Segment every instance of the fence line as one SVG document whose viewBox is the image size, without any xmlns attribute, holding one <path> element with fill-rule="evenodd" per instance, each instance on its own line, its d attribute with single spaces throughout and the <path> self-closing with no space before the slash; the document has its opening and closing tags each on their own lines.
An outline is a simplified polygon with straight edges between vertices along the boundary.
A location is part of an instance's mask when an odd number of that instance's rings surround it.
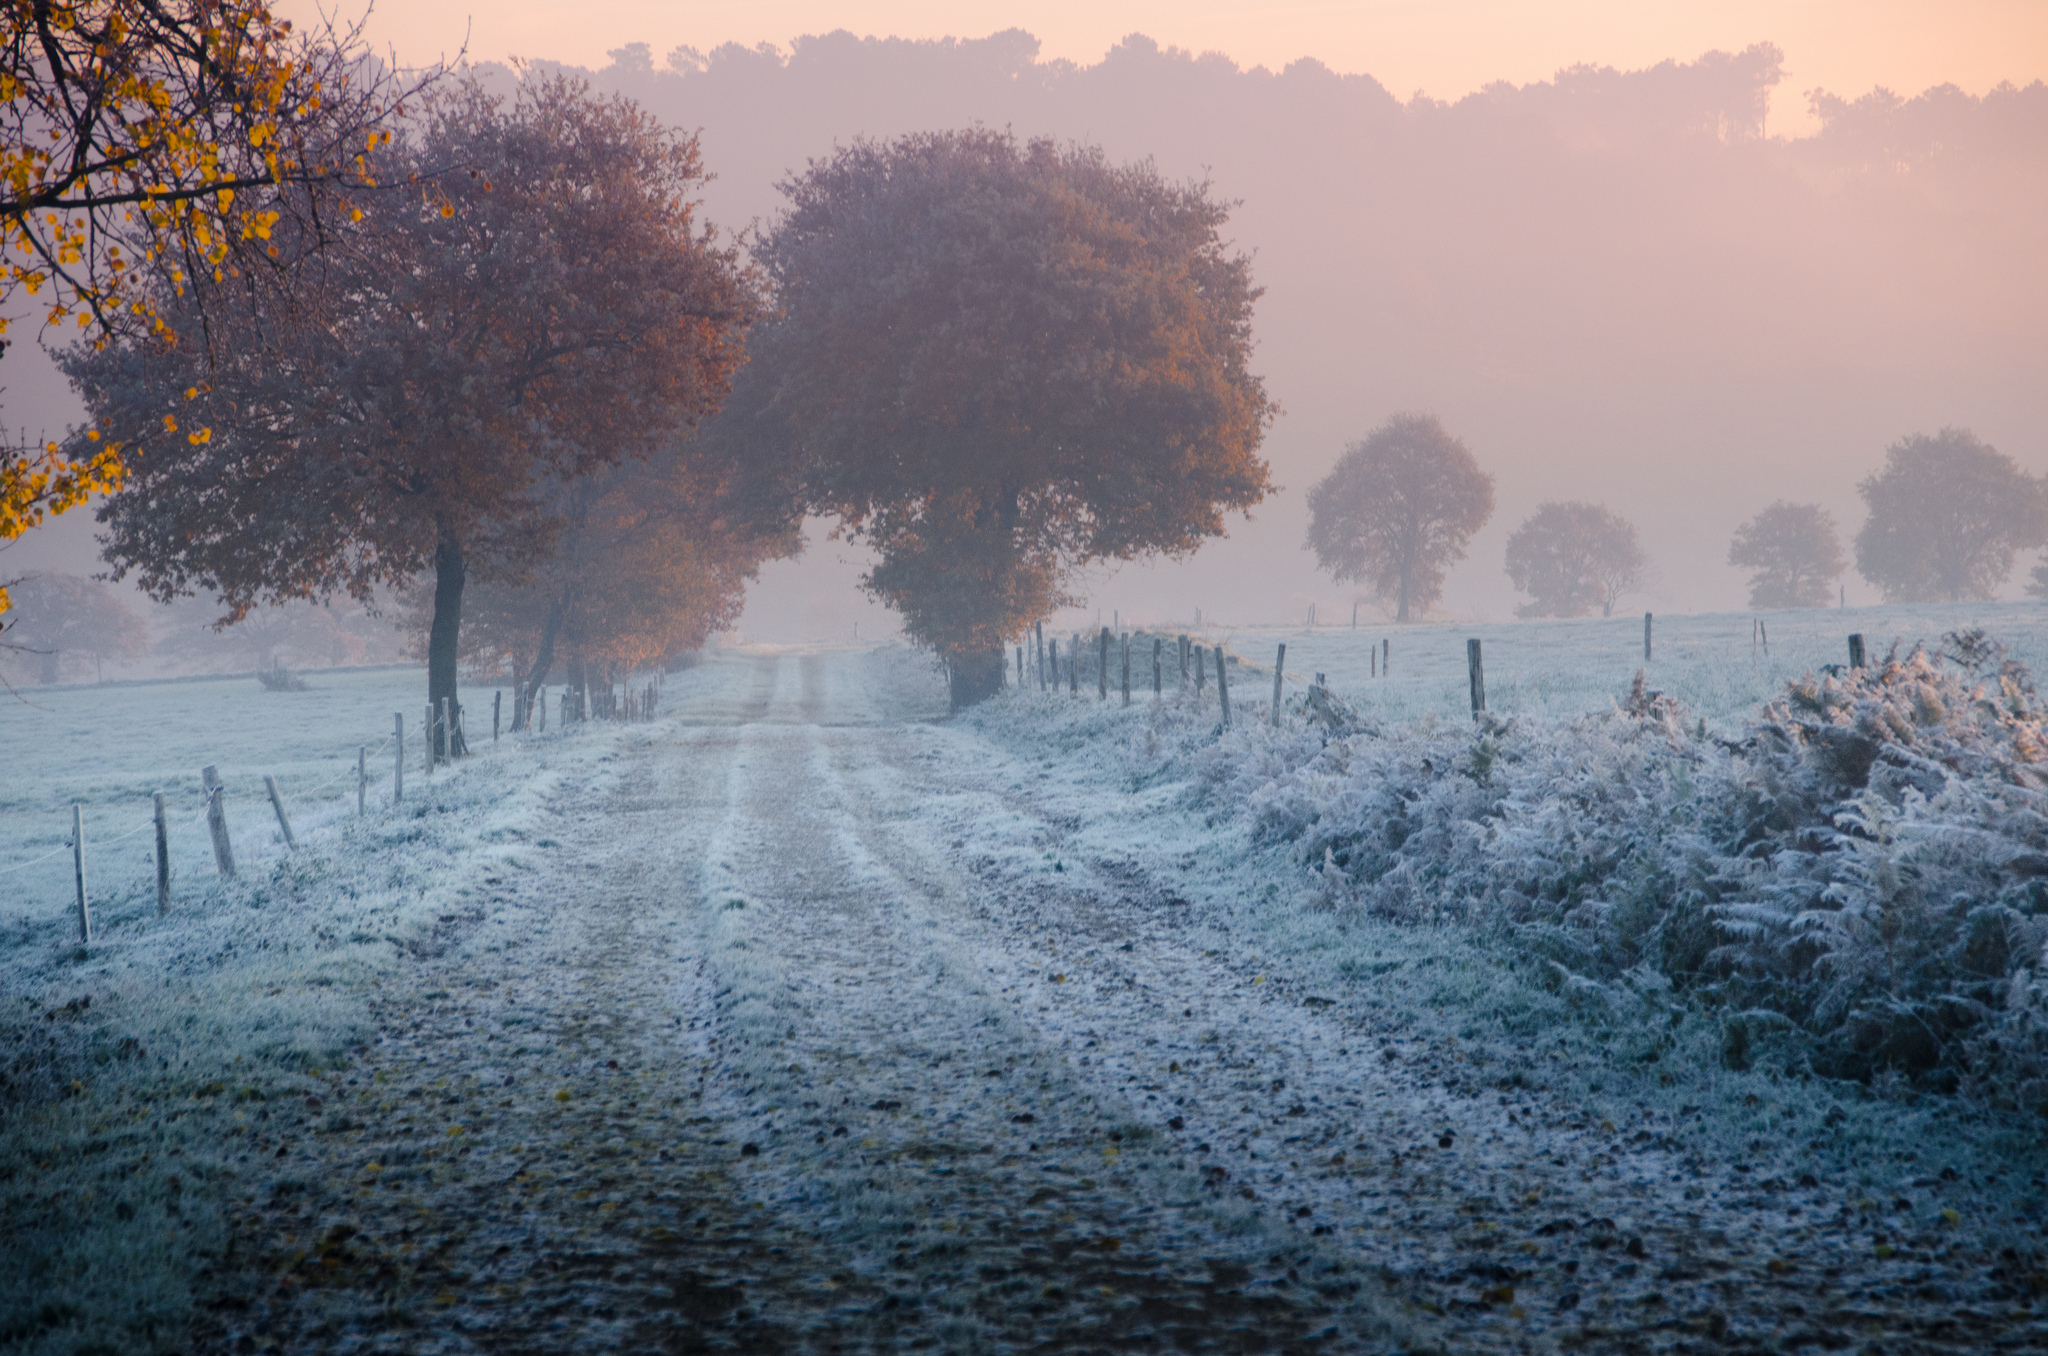
<svg viewBox="0 0 2048 1356">
<path fill-rule="evenodd" d="M 74 828 L 59 845 L 37 857 L 0 867 L 2 877 L 48 862 L 68 852 L 78 854 L 77 903 L 82 941 L 88 944 L 94 939 L 85 896 L 83 857 L 86 848 L 108 848 L 160 827 L 156 811 L 164 793 L 152 792 L 152 810 L 145 822 L 118 836 L 84 843 L 83 802 L 72 803 Z M 611 693 L 601 700 L 590 700 L 590 714 L 579 711 L 562 728 L 592 719 L 652 721 L 661 695 L 659 681 L 649 683 L 642 691 L 631 688 L 629 676 L 623 699 Z M 334 776 L 294 793 L 297 798 L 310 798 L 353 776 L 358 779 L 359 794 L 358 817 L 364 813 L 359 790 L 367 784 L 366 761 L 392 747 L 399 737 L 394 731 L 373 749 L 358 744 L 358 758 L 352 767 L 346 763 Z M 179 821 L 181 827 L 209 822 L 213 814 L 223 812 L 225 787 L 214 775 L 213 765 L 202 769 L 209 784 L 202 788 L 197 809 Z M 289 853 L 298 847 L 285 812 L 284 797 L 272 773 L 262 777 Z M 215 833 L 217 862 L 222 875 L 236 874 L 226 848 L 224 812 Z M 159 837 L 157 869 L 160 912 L 168 903 L 162 886 L 168 875 L 167 833 Z M 424 743 L 428 759 L 435 760 L 430 728 Z M 502 692 L 494 691 L 494 708 Z M 578 693 L 579 697 L 594 698 L 595 694 Z M 444 755 L 437 761 L 454 761 Z"/>
</svg>

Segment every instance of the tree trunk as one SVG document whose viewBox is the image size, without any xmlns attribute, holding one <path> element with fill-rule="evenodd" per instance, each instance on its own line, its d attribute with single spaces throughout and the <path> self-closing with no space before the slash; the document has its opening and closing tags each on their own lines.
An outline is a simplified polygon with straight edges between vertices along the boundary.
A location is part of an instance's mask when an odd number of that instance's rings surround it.
<svg viewBox="0 0 2048 1356">
<path fill-rule="evenodd" d="M 998 646 L 990 651 L 951 652 L 946 656 L 949 681 L 950 708 L 956 712 L 997 694 L 1004 687 L 1005 659 L 1002 647 Z"/>
<path fill-rule="evenodd" d="M 461 544 L 444 535 L 436 546 L 434 608 L 428 644 L 429 698 L 437 714 L 445 697 L 452 712 L 457 703 L 457 660 L 463 589 L 466 581 L 466 566 Z M 434 735 L 436 758 L 446 758 L 449 753 L 447 731 L 438 729 Z"/>
<path fill-rule="evenodd" d="M 519 713 L 515 728 L 526 729 L 531 727 L 531 714 L 538 690 L 546 681 L 553 662 L 556 643 L 566 614 L 566 599 L 558 594 L 551 604 L 543 630 L 526 683 L 527 701 L 525 709 Z"/>
</svg>

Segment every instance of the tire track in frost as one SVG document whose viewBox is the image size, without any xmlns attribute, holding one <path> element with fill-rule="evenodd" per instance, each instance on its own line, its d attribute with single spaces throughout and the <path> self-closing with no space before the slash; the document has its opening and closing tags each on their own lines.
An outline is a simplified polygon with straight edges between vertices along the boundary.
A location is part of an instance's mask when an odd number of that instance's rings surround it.
<svg viewBox="0 0 2048 1356">
<path fill-rule="evenodd" d="M 1070 825 L 1023 794 L 1018 759 L 959 729 L 887 732 L 842 762 L 867 839 L 976 957 L 1019 1020 L 1037 1028 L 1043 1046 L 1070 1054 L 1100 1098 L 1121 1093 L 1166 1143 L 1190 1153 L 1226 1186 L 1253 1191 L 1269 1228 L 1294 1231 L 1299 1261 L 1330 1259 L 1400 1275 L 1447 1320 L 1444 1336 L 1454 1349 L 1654 1350 L 1705 1340 L 1740 1351 L 1761 1342 L 1843 1347 L 1850 1329 L 1910 1351 L 1971 1351 L 2018 1336 L 1993 1317 L 2001 1286 L 1966 1249 L 1921 1278 L 1934 1286 L 1898 1286 L 1846 1217 L 1827 1218 L 1842 1193 L 1709 1165 L 1683 1145 L 1690 1127 L 1640 1115 L 1620 1128 L 1520 1085 L 1497 1087 L 1454 1052 L 1422 1048 L 1376 1017 L 1262 975 L 1263 966 L 1202 946 L 1210 930 L 1165 901 L 1198 890 L 1156 879 L 1170 853 L 1081 860 L 1068 851 L 1058 885 L 1043 875 L 1041 854 L 1070 840 Z M 940 834 L 891 832 L 911 820 L 944 826 L 948 851 L 934 850 Z M 1134 799 L 1134 819 L 1177 812 Z"/>
<path fill-rule="evenodd" d="M 302 1147 L 268 1197 L 250 1200 L 237 1223 L 236 1264 L 220 1276 L 200 1350 L 274 1349 L 437 1353 L 647 1350 L 777 1352 L 790 1340 L 767 1315 L 771 1293 L 793 1273 L 794 1237 L 750 1203 L 736 1174 L 738 1136 L 706 1102 L 704 1075 L 718 1055 L 705 969 L 690 958 L 691 894 L 707 825 L 717 821 L 732 731 L 700 728 L 629 742 L 624 775 L 612 790 L 564 784 L 543 868 L 485 870 L 470 912 L 445 917 L 435 938 L 371 1000 L 382 1034 L 333 1084 L 323 1131 Z"/>
<path fill-rule="evenodd" d="M 725 1038 L 721 1117 L 750 1127 L 747 1187 L 777 1218 L 808 1221 L 816 1250 L 837 1254 L 805 1313 L 775 1313 L 806 1345 L 884 1349 L 935 1341 L 951 1349 L 1259 1351 L 1343 1347 L 1387 1334 L 1355 1277 L 1255 1284 L 1273 1241 L 1234 1201 L 1216 1199 L 1116 1089 L 1102 1088 L 990 989 L 976 951 L 947 929 L 956 921 L 871 851 L 877 828 L 857 815 L 834 762 L 860 762 L 889 730 L 750 725 L 730 766 L 726 816 L 707 850 L 703 951 L 719 976 L 718 1019 Z"/>
</svg>

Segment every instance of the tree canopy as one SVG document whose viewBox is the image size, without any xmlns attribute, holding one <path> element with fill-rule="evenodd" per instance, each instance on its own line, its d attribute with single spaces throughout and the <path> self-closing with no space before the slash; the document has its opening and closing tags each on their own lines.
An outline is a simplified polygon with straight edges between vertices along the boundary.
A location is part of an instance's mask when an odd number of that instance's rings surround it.
<svg viewBox="0 0 2048 1356">
<path fill-rule="evenodd" d="M 1825 606 L 1831 599 L 1831 587 L 1847 568 L 1833 516 L 1818 504 L 1795 504 L 1779 500 L 1737 529 L 1729 550 L 1728 563 L 1751 569 L 1749 606 L 1760 609 Z"/>
<path fill-rule="evenodd" d="M 1950 601 L 1991 597 L 2009 576 L 2016 550 L 2040 546 L 2048 537 L 2048 493 L 2014 461 L 1964 429 L 1950 427 L 1933 436 L 1915 433 L 1890 446 L 1883 467 L 1857 484 L 1870 514 L 1855 540 L 1856 568 L 1893 602 Z"/>
<path fill-rule="evenodd" d="M 757 299 L 734 249 L 695 227 L 691 195 L 703 179 L 695 139 L 667 131 L 626 100 L 594 100 L 574 81 L 528 82 L 508 108 L 468 82 L 430 101 L 418 130 L 390 147 L 392 161 L 421 178 L 452 166 L 430 194 L 395 194 L 374 202 L 336 267 L 347 275 L 332 291 L 347 298 L 319 328 L 288 327 L 268 350 L 241 349 L 207 365 L 192 344 L 150 340 L 71 354 L 65 366 L 86 397 L 93 427 L 136 448 L 132 492 L 110 497 L 98 511 L 117 576 L 132 570 L 159 599 L 202 589 L 218 594 L 231 621 L 259 602 L 371 593 L 431 569 L 437 585 L 429 697 L 454 697 L 462 590 L 470 569 L 515 576 L 546 553 L 554 529 L 552 485 L 683 437 L 724 398 Z M 237 324 L 266 325 L 265 294 L 242 292 Z M 182 327 L 200 323 L 198 305 L 172 294 L 162 302 Z M 180 432 L 184 423 L 203 423 L 206 437 Z"/>
<path fill-rule="evenodd" d="M 1229 250 L 1219 234 L 1229 211 L 1200 184 L 1169 184 L 1149 164 L 1113 165 L 1098 151 L 978 129 L 852 143 L 779 185 L 789 207 L 759 249 L 781 316 L 759 338 L 727 433 L 800 466 L 807 506 L 872 544 L 881 558 L 866 585 L 903 615 L 907 633 L 945 658 L 956 704 L 978 699 L 1000 683 L 1002 642 L 1056 604 L 1075 566 L 1148 554 L 1183 555 L 1224 531 L 1224 513 L 1256 505 L 1268 489 L 1268 466 L 1256 455 L 1274 409 L 1250 364 L 1253 287 L 1248 259 Z"/>
<path fill-rule="evenodd" d="M 1493 478 L 1482 470 L 1465 444 L 1447 432 L 1433 414 L 1397 414 L 1361 441 L 1349 444 L 1332 471 L 1308 492 L 1311 521 L 1307 541 L 1321 566 L 1337 579 L 1365 582 L 1382 600 L 1396 603 L 1396 619 L 1404 623 L 1433 606 L 1441 595 L 1447 568 L 1465 556 L 1468 540 L 1487 522 L 1494 508 Z"/>
<path fill-rule="evenodd" d="M 1633 525 L 1601 505 L 1575 501 L 1543 503 L 1511 536 L 1506 546 L 1506 569 L 1515 587 L 1531 596 L 1531 601 L 1518 607 L 1517 614 L 1525 618 L 1585 616 L 1596 606 L 1608 617 L 1621 596 L 1643 584 L 1649 562 Z"/>
<path fill-rule="evenodd" d="M 347 197 L 376 187 L 370 161 L 404 99 L 431 84 L 437 71 L 402 80 L 368 57 L 356 31 L 322 23 L 302 35 L 260 0 L 20 0 L 0 13 L 0 303 L 24 293 L 40 299 L 44 329 L 77 328 L 99 343 L 113 336 L 175 338 L 175 327 L 159 306 L 161 282 L 175 294 L 192 279 L 290 270 L 354 212 Z M 60 458 L 57 444 L 0 449 L 0 541 L 122 482 L 122 445 L 107 440 Z"/>
</svg>

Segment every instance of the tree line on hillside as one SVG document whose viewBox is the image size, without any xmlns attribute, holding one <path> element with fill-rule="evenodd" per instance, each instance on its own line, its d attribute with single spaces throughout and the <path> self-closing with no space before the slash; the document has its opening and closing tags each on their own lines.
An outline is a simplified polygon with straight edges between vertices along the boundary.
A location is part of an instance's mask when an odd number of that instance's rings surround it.
<svg viewBox="0 0 2048 1356">
<path fill-rule="evenodd" d="M 2009 579 L 2017 551 L 2048 545 L 2048 480 L 2039 480 L 1965 429 L 1946 428 L 1936 435 L 1912 434 L 1889 447 L 1884 465 L 1857 484 L 1870 513 L 1854 542 L 1856 569 L 1893 603 L 1944 602 L 1989 598 Z M 1416 619 L 1440 599 L 1446 575 L 1494 512 L 1493 482 L 1464 443 L 1429 415 L 1399 414 L 1345 450 L 1332 470 L 1309 491 L 1310 524 L 1306 545 L 1334 579 L 1362 584 L 1403 622 Z M 1508 537 L 1505 572 L 1528 600 L 1517 608 L 1523 618 L 1610 616 L 1620 599 L 1648 582 L 1649 560 L 1634 525 L 1599 503 L 1553 500 L 1542 504 Z M 1749 606 L 1760 609 L 1826 606 L 1847 566 L 1834 517 L 1820 506 L 1776 501 L 1736 529 L 1727 562 L 1750 570 Z M 2048 598 L 2048 559 L 2036 564 L 2026 591 Z"/>
</svg>

